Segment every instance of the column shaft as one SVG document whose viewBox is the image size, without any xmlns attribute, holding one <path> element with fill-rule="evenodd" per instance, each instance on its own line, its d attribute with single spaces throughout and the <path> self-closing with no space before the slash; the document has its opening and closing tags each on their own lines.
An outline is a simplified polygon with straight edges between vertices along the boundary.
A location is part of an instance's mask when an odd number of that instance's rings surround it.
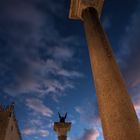
<svg viewBox="0 0 140 140">
<path fill-rule="evenodd" d="M 88 8 L 83 11 L 82 16 L 85 29 L 89 52 L 92 70 L 93 71 L 96 90 L 101 120 L 102 122 L 103 131 L 105 140 L 140 140 L 140 131 L 138 119 L 132 103 L 128 94 L 126 87 L 122 78 L 121 74 L 114 57 L 107 38 L 103 30 L 98 17 L 96 10 L 93 8 Z"/>
<path fill-rule="evenodd" d="M 58 136 L 58 140 L 67 140 L 67 136 Z"/>
</svg>

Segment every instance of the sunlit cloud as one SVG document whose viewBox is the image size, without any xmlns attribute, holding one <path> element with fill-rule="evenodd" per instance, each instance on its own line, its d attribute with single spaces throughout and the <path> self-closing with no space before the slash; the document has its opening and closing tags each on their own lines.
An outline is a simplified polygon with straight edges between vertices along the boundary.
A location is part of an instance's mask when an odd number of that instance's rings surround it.
<svg viewBox="0 0 140 140">
<path fill-rule="evenodd" d="M 134 107 L 137 113 L 139 120 L 140 118 L 140 100 L 134 103 Z"/>
<path fill-rule="evenodd" d="M 47 130 L 34 128 L 25 128 L 22 133 L 27 136 L 32 135 L 39 135 L 43 137 L 47 137 L 49 135 L 49 131 Z"/>
<path fill-rule="evenodd" d="M 47 137 L 49 135 L 49 131 L 47 130 L 39 130 L 40 135 L 43 137 Z"/>
<path fill-rule="evenodd" d="M 99 131 L 95 129 L 85 129 L 83 135 L 80 137 L 74 140 L 97 140 L 97 139 L 99 136 Z"/>
<path fill-rule="evenodd" d="M 50 108 L 43 104 L 43 100 L 42 102 L 41 100 L 32 98 L 33 99 L 27 99 L 26 101 L 26 105 L 31 109 L 36 112 L 41 114 L 42 115 L 47 117 L 51 117 L 53 114 L 53 112 Z"/>
<path fill-rule="evenodd" d="M 27 135 L 31 135 L 36 133 L 36 129 L 34 128 L 27 128 L 23 130 L 23 134 Z"/>
</svg>

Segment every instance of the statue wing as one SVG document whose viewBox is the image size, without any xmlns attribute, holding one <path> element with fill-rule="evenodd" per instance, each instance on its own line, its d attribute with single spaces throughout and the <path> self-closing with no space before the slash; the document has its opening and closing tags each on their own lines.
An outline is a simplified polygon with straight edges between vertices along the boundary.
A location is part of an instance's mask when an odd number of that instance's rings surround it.
<svg viewBox="0 0 140 140">
<path fill-rule="evenodd" d="M 58 113 L 60 120 L 62 118 L 59 112 Z"/>
<path fill-rule="evenodd" d="M 67 111 L 64 118 L 66 119 L 67 117 Z"/>
</svg>

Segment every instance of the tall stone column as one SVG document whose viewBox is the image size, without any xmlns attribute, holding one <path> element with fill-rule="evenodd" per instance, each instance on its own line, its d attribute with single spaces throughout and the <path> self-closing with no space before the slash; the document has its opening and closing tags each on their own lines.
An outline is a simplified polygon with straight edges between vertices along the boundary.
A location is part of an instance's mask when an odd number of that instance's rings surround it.
<svg viewBox="0 0 140 140">
<path fill-rule="evenodd" d="M 102 9 L 103 4 L 103 0 L 71 0 L 70 18 L 74 19 L 78 19 L 82 20 L 84 25 L 89 52 L 91 64 L 96 90 L 97 97 L 98 101 L 99 109 L 102 125 L 105 140 L 140 140 L 140 131 L 139 122 L 135 111 L 132 103 L 129 96 L 124 82 L 119 69 L 112 52 L 109 42 L 105 33 L 100 23 L 99 17 Z"/>
</svg>

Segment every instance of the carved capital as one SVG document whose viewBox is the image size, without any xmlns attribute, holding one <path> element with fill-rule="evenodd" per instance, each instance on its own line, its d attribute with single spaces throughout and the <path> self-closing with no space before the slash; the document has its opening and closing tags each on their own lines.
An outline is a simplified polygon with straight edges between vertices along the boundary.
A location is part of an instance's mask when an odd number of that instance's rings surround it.
<svg viewBox="0 0 140 140">
<path fill-rule="evenodd" d="M 59 136 L 67 136 L 67 132 L 69 131 L 71 127 L 71 123 L 70 122 L 64 123 L 59 122 L 55 122 L 54 125 L 54 130 L 57 134 Z"/>
<path fill-rule="evenodd" d="M 74 19 L 82 19 L 81 14 L 82 16 L 82 11 L 87 8 L 90 7 L 92 7 L 96 9 L 98 13 L 99 17 L 100 17 L 104 1 L 105 0 L 71 0 L 71 4 L 70 9 L 69 18 Z"/>
</svg>

